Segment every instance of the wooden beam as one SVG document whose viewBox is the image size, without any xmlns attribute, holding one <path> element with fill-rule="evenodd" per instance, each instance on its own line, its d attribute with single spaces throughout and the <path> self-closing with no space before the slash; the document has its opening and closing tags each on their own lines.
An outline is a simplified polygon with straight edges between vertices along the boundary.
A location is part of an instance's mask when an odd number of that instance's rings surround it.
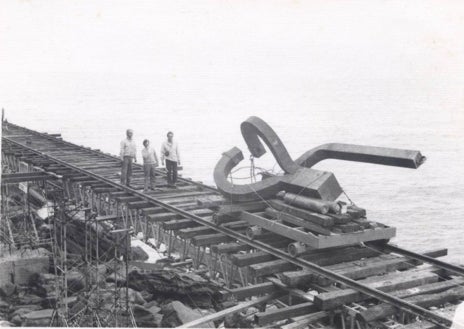
<svg viewBox="0 0 464 329">
<path fill-rule="evenodd" d="M 427 271 L 412 270 L 398 273 L 391 273 L 381 276 L 373 277 L 358 281 L 358 282 L 367 286 L 384 292 L 388 292 L 396 290 L 410 288 L 437 281 L 439 277 L 435 274 Z M 369 297 L 353 289 L 340 289 L 340 290 L 322 293 L 316 296 L 314 300 L 315 304 L 322 310 L 332 309 L 348 303 L 361 301 L 369 298 Z"/>
<path fill-rule="evenodd" d="M 362 260 L 361 262 L 357 260 L 340 263 L 333 265 L 327 266 L 328 269 L 352 279 L 360 279 L 375 275 L 379 275 L 395 271 L 396 270 L 405 270 L 421 264 L 420 262 L 392 254 L 385 254 L 377 257 L 373 257 Z M 292 286 L 306 285 L 315 282 L 322 285 L 326 285 L 330 283 L 330 281 L 323 277 L 317 276 L 305 270 L 282 273 L 282 279 L 287 285 Z M 439 257 L 447 255 L 447 249 L 438 249 L 425 252 L 422 254 L 432 257 Z"/>
<path fill-rule="evenodd" d="M 113 191 L 117 191 L 120 189 L 113 187 L 104 187 L 100 188 L 93 188 L 92 191 L 97 194 L 106 193 L 115 192 Z"/>
<path fill-rule="evenodd" d="M 259 251 L 256 252 L 244 254 L 234 254 L 230 255 L 231 262 L 235 265 L 241 267 L 248 266 L 254 264 L 271 261 L 275 259 L 275 257 L 265 252 Z"/>
<path fill-rule="evenodd" d="M 419 299 L 410 299 L 410 297 L 428 294 L 433 294 L 440 293 L 449 289 L 451 289 L 464 284 L 464 278 L 461 277 L 450 280 L 432 283 L 420 286 L 413 289 L 408 289 L 396 291 L 392 293 L 395 297 L 402 298 L 406 298 L 409 300 L 419 301 Z M 390 305 L 385 303 L 381 303 L 365 310 L 359 313 L 358 317 L 366 322 L 370 322 L 385 318 L 391 315 L 395 314 L 395 308 Z"/>
<path fill-rule="evenodd" d="M 250 246 L 242 243 L 236 242 L 232 242 L 230 243 L 226 243 L 219 245 L 212 246 L 212 250 L 217 253 L 221 253 L 225 254 L 232 253 L 236 253 L 242 251 L 248 251 L 254 249 Z M 284 238 L 277 240 L 270 240 L 266 237 L 262 239 L 260 238 L 256 239 L 275 248 L 285 248 L 291 241 L 291 240 Z M 250 255 L 252 254 L 247 254 Z M 249 256 L 252 257 L 254 256 Z"/>
<path fill-rule="evenodd" d="M 441 329 L 443 328 L 438 325 L 428 321 L 424 320 L 419 320 L 405 325 L 401 325 L 401 329 Z M 457 305 L 450 305 L 445 307 L 434 311 L 436 313 L 440 315 L 445 318 L 452 319 L 455 317 L 459 304 Z M 462 321 L 460 322 L 456 322 L 450 327 L 457 329 L 462 329 Z"/>
<path fill-rule="evenodd" d="M 260 216 L 247 212 L 242 212 L 240 215 L 240 219 L 246 221 L 252 225 L 256 225 L 261 227 L 267 230 L 293 240 L 302 242 L 308 245 L 316 247 L 318 246 L 318 237 L 311 233 L 302 231 L 288 226 L 280 223 L 274 220 L 270 220 Z"/>
<path fill-rule="evenodd" d="M 228 242 L 233 240 L 233 238 L 221 233 L 213 233 L 215 234 L 211 234 L 196 236 L 191 239 L 192 243 L 196 246 L 204 246 L 221 243 L 222 242 Z"/>
<path fill-rule="evenodd" d="M 243 300 L 250 297 L 254 296 L 258 296 L 264 294 L 270 294 L 275 292 L 279 289 L 271 282 L 265 282 L 260 284 L 250 285 L 233 289 L 232 289 L 226 293 L 226 297 L 232 295 L 238 300 Z"/>
<path fill-rule="evenodd" d="M 316 306 L 311 302 L 307 302 L 299 304 L 290 306 L 278 309 L 275 309 L 263 312 L 260 312 L 255 315 L 255 318 L 260 326 L 262 326 L 281 320 L 303 315 L 314 312 L 318 310 Z"/>
<path fill-rule="evenodd" d="M 198 223 L 197 223 L 193 221 L 189 220 L 189 224 L 188 228 L 184 228 L 180 229 L 177 233 L 181 238 L 185 239 L 189 239 L 195 236 L 199 235 L 210 234 L 215 232 L 215 230 L 211 228 L 203 226 L 198 226 Z M 192 226 L 197 226 L 195 227 L 190 227 Z"/>
<path fill-rule="evenodd" d="M 190 228 L 196 226 L 198 226 L 198 223 L 188 219 L 180 219 L 178 220 L 172 220 L 164 222 L 162 222 L 162 225 L 163 229 L 168 230 L 181 230 Z M 181 232 L 177 232 L 181 238 L 186 238 L 179 234 Z"/>
<path fill-rule="evenodd" d="M 146 216 L 148 220 L 155 222 L 160 222 L 172 220 L 177 219 L 182 219 L 182 216 L 175 213 L 169 212 L 161 212 L 163 213 L 159 213 L 151 214 Z M 212 211 L 208 209 L 199 209 L 191 211 L 191 213 L 196 215 L 199 216 L 204 217 L 212 214 Z"/>
<path fill-rule="evenodd" d="M 230 308 L 205 316 L 190 322 L 184 324 L 176 328 L 198 328 L 202 327 L 206 323 L 214 321 L 221 319 L 230 314 L 236 313 L 243 310 L 266 302 L 272 299 L 274 299 L 279 296 L 275 294 L 270 294 L 259 298 L 255 300 L 244 303 L 239 304 Z"/>
<path fill-rule="evenodd" d="M 284 325 L 279 328 L 283 329 L 299 329 L 308 328 L 309 324 L 318 322 L 327 319 L 329 316 L 328 312 L 322 311 L 318 312 L 317 312 L 310 314 L 293 318 L 291 323 Z"/>
<path fill-rule="evenodd" d="M 127 208 L 132 209 L 136 209 L 149 208 L 153 206 L 153 204 L 149 202 L 145 201 L 137 201 L 135 202 L 128 202 L 127 204 Z"/>
<path fill-rule="evenodd" d="M 335 248 L 331 248 L 323 250 L 314 250 L 299 257 L 321 266 L 325 266 L 334 264 L 345 261 L 350 261 L 362 259 L 362 258 L 378 256 L 379 252 L 370 248 L 356 247 L 339 247 Z M 298 267 L 282 259 L 278 259 L 273 261 L 252 265 L 249 267 L 251 274 L 258 277 L 282 272 L 295 270 Z"/>
</svg>

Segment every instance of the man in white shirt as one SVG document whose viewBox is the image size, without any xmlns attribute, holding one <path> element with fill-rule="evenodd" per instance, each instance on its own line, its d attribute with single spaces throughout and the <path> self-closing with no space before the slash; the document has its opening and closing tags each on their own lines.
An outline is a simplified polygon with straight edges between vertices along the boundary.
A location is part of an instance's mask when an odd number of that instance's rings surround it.
<svg viewBox="0 0 464 329">
<path fill-rule="evenodd" d="M 144 170 L 144 192 L 147 192 L 149 188 L 153 190 L 155 189 L 155 170 L 158 165 L 158 159 L 155 150 L 149 146 L 150 144 L 149 140 L 145 139 L 143 142 L 144 147 L 142 151 L 143 164 Z"/>
<path fill-rule="evenodd" d="M 173 139 L 173 132 L 167 132 L 167 140 L 162 144 L 161 151 L 161 161 L 164 166 L 166 159 L 167 181 L 169 187 L 175 187 L 177 179 L 177 166 L 180 165 L 180 157 L 178 145 Z"/>
<path fill-rule="evenodd" d="M 121 179 L 121 184 L 130 187 L 130 181 L 132 173 L 132 164 L 133 160 L 137 163 L 136 156 L 136 145 L 133 139 L 133 132 L 130 128 L 126 132 L 127 138 L 121 141 L 120 146 L 121 147 L 120 152 L 120 157 L 122 162 Z"/>
</svg>

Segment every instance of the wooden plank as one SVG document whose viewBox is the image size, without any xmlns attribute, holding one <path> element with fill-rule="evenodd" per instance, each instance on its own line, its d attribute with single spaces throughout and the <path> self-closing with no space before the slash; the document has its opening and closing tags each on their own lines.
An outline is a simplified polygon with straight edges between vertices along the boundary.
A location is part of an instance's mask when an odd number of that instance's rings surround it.
<svg viewBox="0 0 464 329">
<path fill-rule="evenodd" d="M 202 317 L 193 321 L 183 324 L 177 328 L 200 328 L 206 323 L 219 320 L 230 314 L 232 314 L 266 302 L 279 296 L 275 294 L 270 294 L 259 298 L 255 300 L 244 303 L 239 304 L 230 308 L 208 315 Z"/>
<path fill-rule="evenodd" d="M 175 213 L 166 212 L 164 213 L 159 213 L 148 215 L 146 216 L 149 221 L 152 222 L 160 222 L 172 220 L 177 219 L 182 219 L 182 216 Z M 208 209 L 197 209 L 199 210 L 194 210 L 190 212 L 193 214 L 203 217 L 210 215 L 214 212 Z"/>
<path fill-rule="evenodd" d="M 450 280 L 432 283 L 408 289 L 396 291 L 392 293 L 395 297 L 402 298 L 407 298 L 420 295 L 429 294 L 433 294 L 440 293 L 447 290 L 464 284 L 464 278 L 461 277 Z M 395 308 L 391 308 L 389 304 L 383 303 L 370 307 L 359 313 L 358 317 L 362 319 L 367 322 L 370 322 L 385 318 L 395 313 Z"/>
<path fill-rule="evenodd" d="M 339 270 L 339 274 L 346 276 L 353 279 L 360 279 L 375 275 L 383 274 L 397 270 L 405 270 L 421 264 L 421 262 L 409 259 L 405 257 L 396 257 L 394 258 L 379 262 L 373 261 L 369 259 L 365 260 L 365 262 L 354 264 L 353 263 L 354 267 L 350 267 L 344 268 Z M 444 250 L 442 249 L 434 251 L 427 252 L 423 253 L 432 257 L 439 257 L 444 254 L 439 253 Z"/>
<path fill-rule="evenodd" d="M 343 233 L 350 233 L 359 231 L 363 228 L 358 224 L 353 222 L 351 222 L 346 224 L 340 225 L 337 227 L 340 228 Z"/>
<path fill-rule="evenodd" d="M 387 254 L 361 260 L 350 261 L 327 266 L 326 268 L 340 274 L 344 275 L 353 279 L 358 279 L 372 275 L 382 274 L 390 271 L 382 272 L 387 269 L 390 262 L 398 266 L 397 267 L 391 266 L 391 272 L 397 268 L 408 269 L 415 266 L 407 261 L 409 260 L 401 259 L 396 256 Z M 324 277 L 319 276 L 307 270 L 301 270 L 299 271 L 291 271 L 282 273 L 282 279 L 288 286 L 298 286 L 307 285 L 311 283 L 317 283 L 322 285 L 326 285 L 332 283 Z M 373 267 L 378 273 L 368 271 Z M 355 275 L 351 275 L 352 272 Z"/>
<path fill-rule="evenodd" d="M 203 226 L 191 227 L 189 226 L 188 228 L 184 228 L 179 230 L 177 233 L 178 236 L 184 239 L 189 239 L 195 236 L 199 235 L 210 234 L 215 232 L 215 230 L 208 227 Z M 195 226 L 196 222 L 194 222 L 190 221 L 190 225 Z"/>
<path fill-rule="evenodd" d="M 147 215 L 146 217 L 149 222 L 165 222 L 177 219 L 182 219 L 182 216 L 178 214 L 174 213 L 166 212 L 162 212 L 164 213 L 158 213 Z"/>
<path fill-rule="evenodd" d="M 97 194 L 107 193 L 117 191 L 120 189 L 113 187 L 103 187 L 101 188 L 93 188 L 92 191 Z"/>
<path fill-rule="evenodd" d="M 195 222 L 191 220 L 187 219 L 180 219 L 178 220 L 172 220 L 164 222 L 162 222 L 162 225 L 163 229 L 168 230 L 180 230 L 190 228 L 194 226 L 198 226 L 199 225 Z M 180 236 L 181 238 L 185 238 L 186 237 Z"/>
<path fill-rule="evenodd" d="M 314 323 L 328 319 L 329 315 L 328 312 L 322 311 L 318 312 L 317 312 L 307 315 L 296 317 L 293 318 L 291 323 L 284 325 L 279 328 L 283 329 L 299 329 L 308 328 L 310 324 Z"/>
<path fill-rule="evenodd" d="M 329 236 L 324 236 L 322 235 L 318 236 L 318 248 L 326 248 L 345 245 L 355 244 L 363 242 L 383 240 L 388 240 L 392 238 L 396 235 L 396 228 L 392 227 L 385 227 L 381 228 L 369 229 L 357 232 L 351 233 L 337 234 L 333 234 Z"/>
<path fill-rule="evenodd" d="M 115 197 L 115 199 L 117 202 L 124 203 L 132 202 L 143 201 L 140 197 L 132 196 L 122 196 L 120 197 Z"/>
<path fill-rule="evenodd" d="M 303 303 L 282 308 L 278 309 L 275 309 L 263 312 L 260 312 L 255 315 L 255 318 L 260 326 L 268 324 L 281 320 L 303 315 L 314 312 L 318 310 L 316 306 L 311 302 Z"/>
<path fill-rule="evenodd" d="M 124 191 L 120 191 L 111 193 L 110 192 L 110 196 L 115 197 L 131 196 L 130 195 L 130 194 Z"/>
<path fill-rule="evenodd" d="M 232 243 L 227 243 L 220 245 L 212 246 L 213 251 L 219 253 L 234 253 L 242 251 L 247 251 L 253 249 L 253 248 L 248 245 L 243 244 L 243 243 L 234 242 Z M 273 240 L 268 240 L 268 238 L 260 239 L 258 238 L 259 242 L 260 241 L 276 248 L 283 248 L 287 246 L 291 241 L 291 240 L 284 238 L 277 241 Z"/>
<path fill-rule="evenodd" d="M 431 322 L 425 320 L 421 321 L 422 320 L 417 320 L 417 321 L 401 326 L 401 329 L 429 329 L 442 328 L 437 325 Z M 433 311 L 445 318 L 453 319 L 456 314 L 459 305 L 450 305 L 446 307 Z M 456 329 L 463 329 L 463 322 L 454 322 L 451 328 Z"/>
<path fill-rule="evenodd" d="M 337 225 L 342 224 L 346 224 L 350 222 L 354 219 L 351 215 L 347 213 L 348 214 L 327 214 L 334 219 L 334 223 Z"/>
<path fill-rule="evenodd" d="M 248 266 L 254 264 L 271 261 L 275 259 L 275 257 L 265 252 L 259 251 L 256 252 L 244 254 L 234 254 L 230 255 L 230 259 L 233 264 L 240 267 Z"/>
<path fill-rule="evenodd" d="M 247 212 L 242 212 L 239 217 L 241 220 L 245 220 L 252 225 L 256 225 L 261 227 L 267 230 L 288 238 L 297 241 L 302 242 L 313 247 L 317 248 L 319 244 L 318 237 L 311 233 L 301 231 L 275 221 L 267 219 L 263 217 Z"/>
<path fill-rule="evenodd" d="M 350 261 L 362 259 L 362 258 L 378 256 L 380 253 L 370 248 L 356 247 L 339 247 L 337 248 L 332 248 L 325 250 L 316 250 L 300 256 L 301 258 L 312 262 L 321 266 L 325 266 L 345 261 Z M 278 259 L 273 261 L 251 265 L 249 267 L 251 274 L 258 277 L 282 272 L 295 270 L 297 267 L 294 265 L 285 261 L 285 260 Z"/>
<path fill-rule="evenodd" d="M 148 208 L 153 207 L 153 203 L 146 201 L 138 201 L 134 202 L 128 202 L 127 204 L 127 208 L 132 209 L 137 209 Z"/>
<path fill-rule="evenodd" d="M 199 226 L 201 227 L 197 227 L 181 229 L 178 233 L 178 234 L 181 238 L 186 239 L 192 238 L 197 236 L 200 238 L 196 239 L 195 238 L 196 243 L 200 243 L 199 240 L 202 240 L 201 236 L 213 234 L 218 231 L 211 228 L 203 226 Z M 234 222 L 228 223 L 228 227 L 238 232 L 244 232 L 246 228 L 248 225 L 245 223 L 241 221 L 238 221 Z M 192 223 L 197 223 L 193 221 L 192 221 Z"/>
<path fill-rule="evenodd" d="M 270 294 L 275 292 L 279 289 L 271 282 L 265 282 L 260 284 L 250 285 L 233 289 L 232 289 L 226 293 L 226 297 L 232 295 L 238 300 L 243 300 L 250 297 L 254 296 L 258 296 L 264 294 Z"/>
<path fill-rule="evenodd" d="M 213 233 L 215 234 L 211 234 L 196 236 L 191 239 L 193 245 L 198 246 L 204 246 L 221 243 L 222 242 L 228 242 L 233 240 L 232 238 L 224 234 L 220 233 Z"/>
<path fill-rule="evenodd" d="M 329 266 L 326 268 L 352 279 L 360 279 L 375 275 L 379 275 L 398 270 L 404 270 L 409 269 L 422 263 L 414 260 L 392 254 L 387 254 L 358 261 L 346 262 Z M 325 286 L 331 282 L 323 277 L 314 275 L 310 272 L 305 270 L 282 273 L 282 279 L 287 285 L 292 286 L 305 285 L 314 282 Z M 439 257 L 447 255 L 447 249 L 442 248 L 421 253 L 424 255 L 431 257 Z"/>
<path fill-rule="evenodd" d="M 290 295 L 295 296 L 299 299 L 305 302 L 309 301 L 313 302 L 313 295 L 304 291 L 299 289 L 291 288 L 286 285 L 280 280 L 274 277 L 267 277 L 266 280 L 273 283 L 276 287 L 278 287 L 287 291 Z"/>
<path fill-rule="evenodd" d="M 396 273 L 390 273 L 386 275 L 370 278 L 358 281 L 360 283 L 372 288 L 387 292 L 402 289 L 410 288 L 429 283 L 435 282 L 439 279 L 436 274 L 426 271 L 421 271 L 414 270 Z M 368 298 L 369 297 L 353 289 L 341 289 L 341 290 L 322 293 L 316 296 L 314 300 L 315 304 L 323 310 L 332 309 L 347 303 L 358 302 Z"/>
</svg>

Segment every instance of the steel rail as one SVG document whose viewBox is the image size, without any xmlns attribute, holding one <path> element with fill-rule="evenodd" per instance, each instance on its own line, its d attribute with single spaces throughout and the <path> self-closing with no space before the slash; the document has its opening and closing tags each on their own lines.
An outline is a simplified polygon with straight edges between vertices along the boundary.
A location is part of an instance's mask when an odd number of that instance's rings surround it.
<svg viewBox="0 0 464 329">
<path fill-rule="evenodd" d="M 146 195 L 138 191 L 110 180 L 88 171 L 80 168 L 42 152 L 35 150 L 30 147 L 6 137 L 2 138 L 48 159 L 68 167 L 83 174 L 125 191 L 133 195 L 141 198 L 171 212 L 181 215 L 194 221 L 233 238 L 254 248 L 268 253 L 276 257 L 325 277 L 362 293 L 385 303 L 391 304 L 404 311 L 422 317 L 431 322 L 443 328 L 449 328 L 452 324 L 451 320 L 419 306 L 398 298 L 376 289 L 367 286 L 315 264 L 305 260 L 291 257 L 286 253 L 259 241 L 251 240 L 245 236 L 230 229 L 219 226 L 203 218 L 176 207 L 163 202 L 151 196 Z"/>
<path fill-rule="evenodd" d="M 378 245 L 374 243 L 366 243 L 366 245 L 380 251 L 384 250 L 396 253 L 406 257 L 418 260 L 433 265 L 446 270 L 455 274 L 463 276 L 464 274 L 464 267 L 448 263 L 442 261 L 428 256 L 416 253 L 402 248 L 391 244 Z"/>
<path fill-rule="evenodd" d="M 26 131 L 31 134 L 42 137 L 46 139 L 66 145 L 74 147 L 84 151 L 108 158 L 120 162 L 121 160 L 119 157 L 96 150 L 75 144 L 71 142 L 60 139 L 51 135 L 45 133 L 41 133 L 28 128 L 24 127 L 8 122 L 7 124 L 17 129 L 21 129 Z M 198 186 L 204 188 L 217 192 L 219 194 L 219 190 L 214 187 L 198 182 L 180 177 L 178 177 L 178 180 Z M 164 172 L 156 168 L 157 173 L 164 174 Z M 141 164 L 134 163 L 133 165 L 138 166 L 142 168 Z"/>
</svg>

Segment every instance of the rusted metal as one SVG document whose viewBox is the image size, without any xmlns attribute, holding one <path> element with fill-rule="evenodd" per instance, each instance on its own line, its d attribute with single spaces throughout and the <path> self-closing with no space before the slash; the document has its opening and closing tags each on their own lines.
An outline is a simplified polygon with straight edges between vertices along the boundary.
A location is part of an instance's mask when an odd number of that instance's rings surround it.
<svg viewBox="0 0 464 329">
<path fill-rule="evenodd" d="M 326 159 L 335 159 L 410 168 L 417 168 L 425 161 L 425 157 L 418 151 L 334 143 L 322 145 L 305 153 L 295 161 L 293 161 L 281 140 L 275 132 L 268 124 L 258 117 L 251 117 L 242 123 L 241 128 L 242 134 L 251 154 L 259 159 L 266 151 L 260 139 L 268 146 L 284 173 L 282 176 L 272 176 L 259 182 L 243 185 L 236 185 L 229 182 L 228 178 L 233 168 L 237 166 L 244 158 L 241 150 L 235 147 L 224 153 L 214 169 L 214 177 L 218 190 L 233 201 L 247 201 L 264 199 L 272 197 L 282 190 L 325 200 L 332 201 L 339 197 L 342 192 L 341 188 L 333 173 L 318 170 L 310 169 L 315 164 Z"/>
<path fill-rule="evenodd" d="M 416 169 L 426 161 L 426 157 L 421 154 L 420 151 L 370 146 L 339 143 L 327 143 L 319 146 L 308 151 L 294 161 L 299 165 L 310 168 L 322 161 L 328 159 L 342 160 L 391 166 Z"/>
</svg>

